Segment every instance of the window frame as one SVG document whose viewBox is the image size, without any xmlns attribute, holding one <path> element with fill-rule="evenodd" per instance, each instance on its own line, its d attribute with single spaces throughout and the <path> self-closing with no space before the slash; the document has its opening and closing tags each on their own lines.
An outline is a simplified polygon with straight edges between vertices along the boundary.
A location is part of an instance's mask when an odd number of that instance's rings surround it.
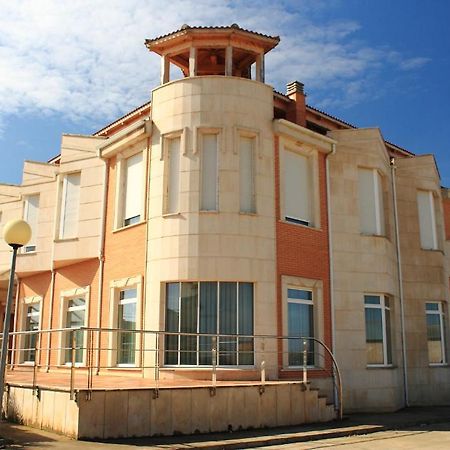
<svg viewBox="0 0 450 450">
<path fill-rule="evenodd" d="M 416 197 L 418 217 L 419 233 L 419 237 L 420 247 L 422 250 L 435 251 L 440 249 L 438 236 L 436 216 L 436 204 L 434 191 L 430 190 L 422 189 L 417 189 L 416 193 Z M 429 194 L 428 195 L 429 202 L 428 205 L 430 208 L 430 217 L 432 229 L 432 236 L 433 246 L 429 248 L 423 246 L 422 237 L 422 231 L 421 218 L 419 206 L 419 194 L 420 192 Z"/>
<path fill-rule="evenodd" d="M 67 322 L 68 304 L 71 299 L 78 298 L 84 298 L 85 301 L 84 308 L 85 313 L 84 318 L 84 323 L 83 327 L 87 327 L 89 322 L 90 287 L 86 286 L 60 292 L 60 328 L 63 329 L 67 328 Z M 58 360 L 60 366 L 68 367 L 72 366 L 72 362 L 66 361 L 66 346 L 67 332 L 61 332 L 59 339 Z M 82 361 L 74 363 L 76 367 L 82 367 L 86 365 L 87 351 L 86 352 L 87 338 L 87 333 L 83 331 Z"/>
<path fill-rule="evenodd" d="M 39 304 L 38 321 L 38 327 L 36 331 L 40 331 L 42 328 L 42 320 L 43 300 L 43 296 L 32 296 L 23 298 L 21 306 L 21 318 L 20 322 L 22 331 L 29 331 L 25 328 L 27 328 L 28 308 L 32 305 Z M 27 335 L 22 335 L 19 339 L 19 347 L 20 351 L 19 364 L 28 365 L 34 365 L 35 361 L 33 360 L 28 360 L 24 357 L 26 352 L 25 347 L 27 339 Z M 35 360 L 39 351 L 39 349 L 35 355 Z M 38 333 L 36 339 L 39 339 L 39 335 Z"/>
<path fill-rule="evenodd" d="M 31 254 L 36 253 L 37 249 L 37 243 L 36 243 L 38 227 L 39 227 L 39 215 L 40 207 L 39 209 L 40 199 L 40 192 L 34 193 L 24 195 L 23 202 L 23 219 L 29 223 L 28 212 L 29 214 L 29 206 L 30 202 L 29 201 L 30 197 L 38 197 L 38 204 L 37 208 L 35 228 L 33 230 L 33 224 L 30 225 L 32 230 L 32 234 L 31 239 L 26 245 L 21 248 L 21 253 L 26 254 Z"/>
<path fill-rule="evenodd" d="M 361 216 L 362 212 L 359 203 L 358 207 L 359 211 L 360 231 L 360 234 L 364 236 L 372 236 L 387 237 L 386 212 L 384 194 L 384 183 L 383 181 L 384 175 L 378 168 L 359 166 L 358 169 L 358 178 L 359 178 L 359 171 L 369 171 L 372 173 L 374 205 L 375 225 L 375 233 L 366 232 L 362 230 Z M 358 179 L 358 187 L 359 202 L 361 202 L 361 187 Z"/>
<path fill-rule="evenodd" d="M 114 330 L 118 330 L 118 312 L 120 300 L 120 292 L 126 290 L 136 289 L 136 330 L 142 330 L 142 288 L 143 280 L 142 276 L 139 275 L 110 281 L 110 311 L 109 320 L 110 328 Z M 118 362 L 118 335 L 119 331 L 111 331 L 108 337 L 108 367 L 112 368 L 116 367 L 126 369 L 131 369 L 140 367 L 142 363 L 141 358 L 141 343 L 143 338 L 140 333 L 135 333 L 136 337 L 135 364 L 123 364 Z"/>
<path fill-rule="evenodd" d="M 320 229 L 321 225 L 320 196 L 319 169 L 319 151 L 310 145 L 306 144 L 298 144 L 292 140 L 280 137 L 279 144 L 279 187 L 280 209 L 280 219 L 283 223 L 314 229 Z M 285 169 L 285 153 L 287 151 L 301 156 L 306 158 L 310 174 L 309 184 L 310 221 L 298 218 L 287 218 L 286 214 Z"/>
<path fill-rule="evenodd" d="M 382 325 L 383 349 L 383 363 L 370 363 L 366 362 L 366 368 L 374 368 L 393 367 L 393 362 L 394 354 L 393 347 L 392 318 L 393 314 L 392 297 L 386 294 L 374 293 L 365 292 L 363 296 L 364 315 L 365 331 L 365 340 L 366 358 L 367 356 L 367 325 L 365 315 L 366 308 L 371 309 L 377 309 L 381 310 Z M 377 297 L 381 300 L 379 304 L 366 304 L 365 297 Z M 389 326 L 390 336 L 387 335 L 386 320 L 386 310 L 389 310 Z M 391 361 L 388 361 L 388 337 L 390 341 L 390 345 Z M 389 306 L 386 307 L 386 298 L 389 302 Z"/>
<path fill-rule="evenodd" d="M 69 240 L 78 239 L 79 235 L 79 220 L 81 201 L 81 191 L 82 183 L 81 185 L 82 170 L 77 170 L 75 171 L 60 174 L 60 180 L 58 184 L 58 203 L 57 207 L 58 211 L 58 216 L 57 225 L 55 228 L 56 232 L 55 241 L 64 241 Z M 78 173 L 80 177 L 79 194 L 76 231 L 74 235 L 70 235 L 66 236 L 63 235 L 64 225 L 63 227 L 66 210 L 67 177 L 71 175 L 77 175 Z"/>
<path fill-rule="evenodd" d="M 427 342 L 428 362 L 429 366 L 445 366 L 448 364 L 447 355 L 446 334 L 445 319 L 444 302 L 440 301 L 426 301 L 425 304 L 426 331 L 427 333 Z M 438 315 L 439 317 L 440 332 L 441 352 L 442 362 L 430 362 L 430 357 L 428 349 L 428 315 Z M 438 305 L 438 310 L 427 310 L 427 305 L 432 305 L 430 304 Z"/>
<path fill-rule="evenodd" d="M 253 357 L 253 364 L 239 364 L 239 291 L 239 284 L 252 284 L 252 328 L 253 330 L 252 337 L 255 333 L 255 282 L 239 281 L 189 281 L 185 280 L 181 281 L 169 281 L 164 283 L 165 289 L 164 295 L 165 299 L 164 304 L 164 315 L 163 319 L 164 327 L 164 331 L 169 333 L 167 330 L 167 304 L 168 300 L 167 293 L 167 288 L 169 284 L 179 284 L 178 307 L 179 314 L 178 321 L 178 329 L 177 333 L 180 333 L 181 315 L 181 306 L 182 290 L 181 285 L 184 283 L 197 283 L 196 331 L 197 335 L 196 340 L 196 364 L 180 364 L 182 350 L 180 344 L 181 336 L 178 334 L 177 347 L 177 364 L 166 364 L 166 343 L 165 338 L 163 344 L 163 355 L 164 367 L 171 368 L 184 368 L 189 367 L 210 368 L 213 364 L 200 364 L 199 358 L 200 352 L 200 348 L 199 341 L 201 336 L 198 336 L 200 327 L 200 292 L 201 294 L 200 284 L 210 282 L 215 283 L 217 288 L 217 294 L 216 303 L 217 307 L 216 328 L 216 333 L 204 333 L 207 334 L 214 334 L 218 336 L 217 344 L 217 367 L 228 369 L 254 369 L 256 366 L 257 355 L 254 337 L 252 343 L 253 349 L 252 353 Z M 235 351 L 237 364 L 233 365 L 227 364 L 220 364 L 220 308 L 220 283 L 232 283 L 236 285 L 236 349 Z M 248 336 L 245 333 L 241 336 Z"/>
<path fill-rule="evenodd" d="M 132 147 L 116 155 L 116 169 L 114 219 L 113 231 L 117 231 L 134 227 L 146 222 L 146 209 L 147 187 L 147 152 L 145 148 L 140 148 Z M 139 220 L 136 222 L 125 224 L 125 214 L 126 188 L 125 184 L 126 182 L 127 160 L 139 154 L 142 153 L 142 163 L 141 185 L 142 189 L 141 196 L 141 205 L 140 209 Z"/>
</svg>

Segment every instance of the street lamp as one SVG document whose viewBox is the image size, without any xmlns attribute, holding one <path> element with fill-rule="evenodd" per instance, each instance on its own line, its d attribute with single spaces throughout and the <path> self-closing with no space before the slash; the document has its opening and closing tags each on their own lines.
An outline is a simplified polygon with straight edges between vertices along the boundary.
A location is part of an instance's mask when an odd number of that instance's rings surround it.
<svg viewBox="0 0 450 450">
<path fill-rule="evenodd" d="M 18 249 L 28 243 L 31 238 L 32 233 L 31 228 L 28 223 L 23 220 L 11 220 L 5 224 L 3 232 L 3 237 L 5 241 L 13 250 L 11 265 L 7 299 L 6 304 L 3 331 L 3 336 L 1 352 L 0 369 L 0 411 L 3 412 L 3 399 L 5 375 L 8 348 L 10 321 L 15 272 L 16 258 Z"/>
</svg>

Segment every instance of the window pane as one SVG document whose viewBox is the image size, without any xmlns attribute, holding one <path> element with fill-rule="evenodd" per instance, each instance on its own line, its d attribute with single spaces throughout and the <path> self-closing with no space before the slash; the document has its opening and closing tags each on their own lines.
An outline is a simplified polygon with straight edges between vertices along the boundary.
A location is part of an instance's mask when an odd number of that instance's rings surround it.
<svg viewBox="0 0 450 450">
<path fill-rule="evenodd" d="M 25 331 L 35 331 L 39 330 L 40 308 L 40 303 L 36 303 L 27 307 L 26 312 L 26 318 Z M 38 335 L 37 334 L 28 334 L 24 336 L 24 361 L 31 362 L 35 361 L 35 348 L 37 340 Z"/>
<path fill-rule="evenodd" d="M 253 283 L 239 283 L 239 334 L 249 336 L 253 335 Z M 238 342 L 239 346 L 239 365 L 253 365 L 254 362 L 253 357 L 253 339 L 249 337 L 240 337 Z"/>
<path fill-rule="evenodd" d="M 80 192 L 80 184 L 81 174 L 79 173 L 66 175 L 64 182 L 61 210 L 60 237 L 63 238 L 67 238 L 76 237 L 78 233 L 78 220 L 79 214 Z"/>
<path fill-rule="evenodd" d="M 255 212 L 254 197 L 254 138 L 244 137 L 242 135 L 239 139 L 240 179 L 240 184 L 239 188 L 240 196 L 240 211 L 245 212 Z"/>
<path fill-rule="evenodd" d="M 39 201 L 39 195 L 31 195 L 26 198 L 25 213 L 25 219 L 31 227 L 32 233 L 30 240 L 24 248 L 24 252 L 31 252 L 36 250 L 36 242 L 38 223 Z"/>
<path fill-rule="evenodd" d="M 314 337 L 313 306 L 308 304 L 288 302 L 288 336 L 294 339 L 288 339 L 288 360 L 290 366 L 299 366 L 303 365 L 303 354 L 304 346 L 302 337 Z M 307 365 L 314 365 L 314 347 L 313 342 L 307 340 Z"/>
<path fill-rule="evenodd" d="M 384 203 L 383 188 L 382 179 L 381 175 L 376 171 L 375 174 L 377 183 L 378 195 L 378 207 L 379 215 L 378 219 L 379 223 L 379 230 L 378 230 L 380 235 L 384 235 L 386 234 L 385 229 L 385 224 Z"/>
<path fill-rule="evenodd" d="M 197 312 L 198 290 L 198 283 L 181 283 L 181 300 L 180 323 L 180 333 L 197 333 Z M 196 364 L 197 356 L 197 336 L 186 336 L 180 335 L 180 364 Z"/>
<path fill-rule="evenodd" d="M 166 289 L 166 332 L 179 332 L 179 297 L 180 293 L 179 289 L 180 283 L 168 283 Z M 165 341 L 165 364 L 178 364 L 178 345 L 179 339 L 177 335 L 167 335 Z"/>
<path fill-rule="evenodd" d="M 441 322 L 441 318 L 440 314 L 426 314 L 427 328 L 428 354 L 430 364 L 431 363 L 443 363 L 443 348 Z"/>
<path fill-rule="evenodd" d="M 132 332 L 118 332 L 118 364 L 135 364 L 136 340 L 136 333 Z M 118 309 L 118 328 L 124 330 L 136 330 L 136 302 L 131 303 L 119 304 Z M 121 291 L 121 297 L 134 295 L 136 299 L 136 289 L 129 289 L 131 290 Z"/>
<path fill-rule="evenodd" d="M 219 324 L 219 334 L 237 334 L 237 287 L 236 283 L 228 282 L 220 282 L 220 301 Z M 221 337 L 219 341 L 219 363 L 222 365 L 236 365 L 237 363 L 236 353 L 237 347 L 237 338 L 230 336 L 228 337 Z"/>
<path fill-rule="evenodd" d="M 434 212 L 434 205 L 432 193 L 428 191 L 418 191 L 417 197 L 419 220 L 420 235 L 421 247 L 425 249 L 435 249 L 437 248 Z"/>
<path fill-rule="evenodd" d="M 426 303 L 426 310 L 429 311 L 439 311 L 439 304 L 437 303 Z"/>
<path fill-rule="evenodd" d="M 367 360 L 368 364 L 384 364 L 383 340 L 382 312 L 381 308 L 365 308 L 366 341 L 367 355 Z"/>
<path fill-rule="evenodd" d="M 312 300 L 312 291 L 303 290 L 297 289 L 288 289 L 288 298 L 291 299 L 311 300 Z"/>
<path fill-rule="evenodd" d="M 139 153 L 127 159 L 125 163 L 124 184 L 125 188 L 124 199 L 124 205 L 123 209 L 124 213 L 124 225 L 128 225 L 139 222 L 142 207 L 143 163 L 142 165 L 143 157 L 143 153 Z"/>
<path fill-rule="evenodd" d="M 167 185 L 167 213 L 175 213 L 179 211 L 179 205 L 180 161 L 180 137 L 179 137 L 168 140 L 168 161 L 169 165 Z"/>
<path fill-rule="evenodd" d="M 380 296 L 365 295 L 364 298 L 365 305 L 366 304 L 380 305 L 381 304 L 380 297 Z"/>
<path fill-rule="evenodd" d="M 308 158 L 302 155 L 289 151 L 284 151 L 284 184 L 285 218 L 304 223 L 308 225 L 312 222 L 311 205 L 310 171 Z"/>
<path fill-rule="evenodd" d="M 360 223 L 360 232 L 368 234 L 377 234 L 377 227 L 376 204 L 374 178 L 374 173 L 373 169 L 360 169 L 358 170 L 359 192 L 359 201 Z"/>
<path fill-rule="evenodd" d="M 200 210 L 217 210 L 217 183 L 218 179 L 217 162 L 217 153 L 218 134 L 202 134 L 202 152 L 201 159 L 202 157 L 201 178 L 201 203 Z"/>
<path fill-rule="evenodd" d="M 217 282 L 202 282 L 200 285 L 200 316 L 199 333 L 217 333 Z M 213 343 L 212 337 L 205 337 L 199 337 L 199 363 L 203 365 L 212 365 L 212 355 L 211 351 Z"/>
</svg>

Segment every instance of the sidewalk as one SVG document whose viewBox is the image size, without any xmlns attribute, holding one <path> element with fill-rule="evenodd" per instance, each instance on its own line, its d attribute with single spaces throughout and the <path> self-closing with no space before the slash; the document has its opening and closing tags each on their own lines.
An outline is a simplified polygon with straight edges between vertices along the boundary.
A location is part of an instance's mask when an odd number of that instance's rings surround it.
<svg viewBox="0 0 450 450">
<path fill-rule="evenodd" d="M 348 436 L 366 434 L 389 430 L 409 429 L 417 427 L 419 429 L 425 425 L 441 423 L 450 423 L 450 406 L 445 407 L 417 407 L 404 409 L 395 413 L 377 414 L 358 414 L 350 415 L 343 421 L 326 424 L 290 427 L 281 428 L 201 435 L 113 440 L 102 443 L 75 441 L 65 437 L 23 426 L 11 424 L 4 422 L 0 424 L 0 435 L 5 439 L 5 443 L 0 448 L 8 448 L 13 442 L 16 448 L 31 446 L 36 449 L 42 448 L 48 449 L 55 448 L 63 450 L 88 449 L 98 450 L 107 448 L 112 449 L 129 450 L 139 448 L 178 449 L 241 449 L 319 440 Z"/>
</svg>

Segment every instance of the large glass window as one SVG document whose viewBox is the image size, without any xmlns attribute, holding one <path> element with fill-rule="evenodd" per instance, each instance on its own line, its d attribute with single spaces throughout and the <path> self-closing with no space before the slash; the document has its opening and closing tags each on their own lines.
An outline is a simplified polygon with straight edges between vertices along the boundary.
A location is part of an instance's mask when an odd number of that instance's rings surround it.
<svg viewBox="0 0 450 450">
<path fill-rule="evenodd" d="M 140 222 L 141 218 L 143 185 L 143 153 L 139 153 L 125 160 L 123 178 L 124 176 L 123 213 L 123 226 L 128 226 Z"/>
<path fill-rule="evenodd" d="M 418 191 L 417 196 L 419 223 L 421 247 L 424 249 L 437 249 L 438 245 L 435 214 L 433 193 L 430 191 Z"/>
<path fill-rule="evenodd" d="M 382 180 L 378 170 L 374 169 L 359 168 L 358 172 L 359 190 L 359 202 L 360 224 L 360 229 L 361 233 L 371 235 L 385 235 L 385 223 L 383 197 Z"/>
<path fill-rule="evenodd" d="M 136 324 L 137 293 L 136 289 L 121 290 L 119 295 L 118 314 L 118 329 L 123 330 L 118 332 L 118 342 L 117 346 L 118 350 L 117 363 L 120 365 L 134 365 L 136 357 L 136 333 L 128 330 L 136 330 L 137 322 Z"/>
<path fill-rule="evenodd" d="M 168 283 L 166 289 L 166 331 L 176 333 L 187 333 L 183 335 L 167 335 L 165 342 L 165 364 L 170 365 L 212 365 L 213 352 L 214 336 L 199 336 L 195 334 L 219 334 L 217 343 L 218 357 L 218 364 L 223 366 L 254 365 L 253 344 L 253 283 L 221 282 L 183 282 L 181 283 Z"/>
<path fill-rule="evenodd" d="M 314 337 L 314 320 L 313 297 L 312 291 L 308 290 L 288 288 L 287 300 L 288 302 L 287 312 L 288 326 L 288 362 L 289 366 L 303 366 L 304 362 L 304 343 L 305 339 L 302 338 Z M 314 366 L 314 343 L 310 340 L 306 340 L 307 353 L 307 365 Z"/>
<path fill-rule="evenodd" d="M 25 305 L 25 331 L 35 331 L 39 330 L 40 320 L 40 307 L 41 305 L 39 301 L 38 303 L 32 303 L 34 304 Z M 36 343 L 38 336 L 36 332 L 32 334 L 26 334 L 24 337 L 24 346 L 23 344 L 24 352 L 24 362 L 34 362 L 36 357 L 35 351 Z"/>
<path fill-rule="evenodd" d="M 284 160 L 284 217 L 287 221 L 309 226 L 311 226 L 313 221 L 312 194 L 311 184 L 312 182 L 310 165 L 310 161 L 308 157 L 298 153 L 286 149 L 283 154 Z"/>
<path fill-rule="evenodd" d="M 85 325 L 86 303 L 84 298 L 76 297 L 67 300 L 66 321 L 66 328 L 75 328 L 84 327 Z M 83 363 L 84 347 L 84 334 L 82 330 L 73 330 L 75 331 L 66 332 L 66 342 L 65 363 L 72 363 L 72 348 L 73 340 L 74 338 L 75 356 L 75 363 Z"/>
<path fill-rule="evenodd" d="M 80 200 L 80 185 L 81 173 L 73 173 L 65 176 L 63 180 L 61 202 L 60 217 L 59 238 L 64 239 L 77 237 L 78 231 L 79 208 Z"/>
<path fill-rule="evenodd" d="M 217 204 L 218 197 L 217 193 L 218 189 L 218 134 L 201 134 L 202 143 L 201 166 L 201 200 L 200 209 L 204 211 L 216 211 L 218 208 Z"/>
<path fill-rule="evenodd" d="M 426 314 L 427 336 L 428 352 L 429 364 L 446 364 L 445 331 L 443 306 L 441 302 L 431 302 L 426 304 Z"/>
<path fill-rule="evenodd" d="M 391 333 L 390 328 L 390 304 L 388 296 L 376 295 L 364 295 L 365 317 L 366 337 L 367 365 L 388 365 L 392 364 Z"/>
<path fill-rule="evenodd" d="M 24 246 L 23 251 L 27 253 L 36 251 L 36 241 L 38 225 L 39 199 L 39 195 L 30 195 L 26 197 L 24 207 L 24 220 L 27 221 L 31 228 L 32 232 L 31 238 L 29 242 Z"/>
</svg>

